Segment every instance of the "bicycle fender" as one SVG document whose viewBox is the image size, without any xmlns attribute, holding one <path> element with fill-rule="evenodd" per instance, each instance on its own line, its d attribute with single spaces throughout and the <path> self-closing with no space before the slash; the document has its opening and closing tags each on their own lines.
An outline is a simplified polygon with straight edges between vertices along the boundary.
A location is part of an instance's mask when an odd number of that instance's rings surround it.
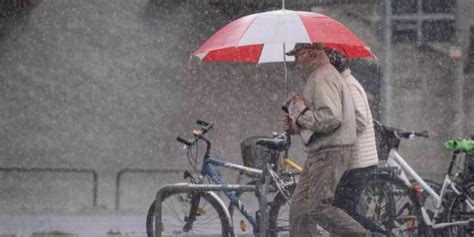
<svg viewBox="0 0 474 237">
<path fill-rule="evenodd" d="M 208 194 L 217 201 L 224 211 L 230 225 L 231 229 L 232 231 L 233 229 L 233 225 L 231 216 L 229 211 L 227 207 L 223 201 L 215 192 L 211 191 L 210 191 L 206 193 L 208 193 Z"/>
</svg>

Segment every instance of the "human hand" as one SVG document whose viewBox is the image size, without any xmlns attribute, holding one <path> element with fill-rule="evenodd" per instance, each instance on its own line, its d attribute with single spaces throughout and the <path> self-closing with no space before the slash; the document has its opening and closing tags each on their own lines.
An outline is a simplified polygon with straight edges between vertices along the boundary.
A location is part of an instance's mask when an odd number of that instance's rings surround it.
<svg viewBox="0 0 474 237">
<path fill-rule="evenodd" d="M 287 114 L 285 114 L 281 119 L 281 121 L 280 122 L 283 130 L 286 131 L 290 134 L 294 134 L 298 133 L 298 129 L 299 130 L 297 126 L 291 117 Z"/>
<path fill-rule="evenodd" d="M 288 131 L 289 132 L 291 128 L 291 119 L 288 114 L 284 114 L 286 115 L 283 115 L 280 121 L 280 124 L 282 128 L 284 131 Z"/>
</svg>

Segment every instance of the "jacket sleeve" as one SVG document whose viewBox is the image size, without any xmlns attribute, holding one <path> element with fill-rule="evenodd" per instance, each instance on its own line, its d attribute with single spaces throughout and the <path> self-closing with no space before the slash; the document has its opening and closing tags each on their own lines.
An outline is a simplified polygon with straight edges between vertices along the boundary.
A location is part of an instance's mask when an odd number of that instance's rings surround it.
<svg viewBox="0 0 474 237">
<path fill-rule="evenodd" d="M 357 86 L 353 85 L 350 85 L 352 94 L 353 95 L 355 112 L 356 124 L 356 133 L 359 134 L 363 132 L 367 127 L 368 117 L 364 100 L 364 97 L 362 93 Z"/>
<path fill-rule="evenodd" d="M 327 133 L 333 131 L 341 125 L 342 119 L 342 111 L 341 96 L 339 90 L 336 85 L 327 78 L 322 79 L 311 80 L 306 83 L 308 83 L 305 87 L 303 95 L 305 101 L 308 106 L 308 110 L 299 116 L 297 122 L 302 128 L 311 130 L 316 133 Z"/>
</svg>

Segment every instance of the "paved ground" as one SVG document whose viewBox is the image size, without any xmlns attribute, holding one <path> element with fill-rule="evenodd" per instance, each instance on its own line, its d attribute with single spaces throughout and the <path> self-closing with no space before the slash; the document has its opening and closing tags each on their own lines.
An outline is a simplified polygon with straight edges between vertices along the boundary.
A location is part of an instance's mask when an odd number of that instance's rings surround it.
<svg viewBox="0 0 474 237">
<path fill-rule="evenodd" d="M 125 236 L 130 237 L 146 237 L 145 226 L 145 216 L 91 216 L 77 215 L 75 216 L 0 216 L 0 237 L 28 237 L 33 236 L 40 237 L 69 237 L 73 236 L 78 237 L 110 237 L 114 236 L 119 237 Z M 253 236 L 251 233 L 237 233 L 238 237 Z M 198 235 L 209 237 L 217 235 L 208 234 L 210 235 Z M 56 233 L 56 235 L 47 235 L 43 233 Z M 251 230 L 246 231 L 250 232 Z"/>
<path fill-rule="evenodd" d="M 146 236 L 145 229 L 145 224 L 144 217 L 140 216 L 4 216 L 0 218 L 0 233 L 4 234 L 16 234 L 16 237 L 30 236 L 34 233 L 49 232 L 57 231 L 59 233 L 69 233 L 73 236 L 88 236 L 92 237 L 113 236 Z"/>
<path fill-rule="evenodd" d="M 145 216 L 124 216 L 126 215 L 118 216 L 105 215 L 101 216 L 83 215 L 67 216 L 19 216 L 0 216 L 0 237 L 78 237 L 146 237 L 145 224 Z M 251 228 L 244 233 L 237 229 L 235 231 L 237 237 L 247 237 L 254 236 L 251 232 Z M 210 237 L 217 236 L 214 234 L 197 235 L 195 236 Z M 328 234 L 321 232 L 322 237 L 328 236 Z M 238 226 L 238 220 L 235 220 L 234 226 Z M 282 237 L 289 236 L 285 233 L 280 235 Z"/>
</svg>

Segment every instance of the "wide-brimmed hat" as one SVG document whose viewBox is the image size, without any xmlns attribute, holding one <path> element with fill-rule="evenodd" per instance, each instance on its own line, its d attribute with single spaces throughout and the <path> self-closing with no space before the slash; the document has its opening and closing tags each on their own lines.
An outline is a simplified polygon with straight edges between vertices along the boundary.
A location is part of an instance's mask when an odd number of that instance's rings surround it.
<svg viewBox="0 0 474 237">
<path fill-rule="evenodd" d="M 324 47 L 322 43 L 296 43 L 293 49 L 286 53 L 286 55 L 291 56 L 293 56 L 297 54 L 300 50 L 305 49 L 317 49 L 322 50 Z"/>
</svg>

